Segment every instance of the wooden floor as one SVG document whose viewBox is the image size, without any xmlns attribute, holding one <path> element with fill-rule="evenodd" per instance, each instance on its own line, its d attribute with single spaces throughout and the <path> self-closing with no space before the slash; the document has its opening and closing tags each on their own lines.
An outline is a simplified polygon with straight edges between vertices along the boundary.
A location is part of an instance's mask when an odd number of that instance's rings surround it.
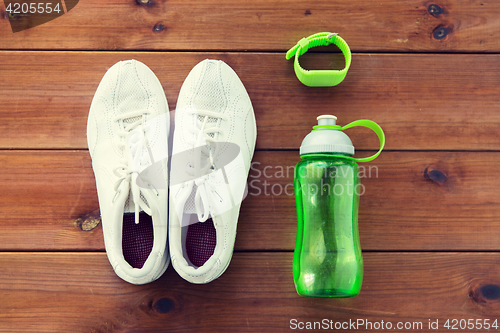
<svg viewBox="0 0 500 333">
<path fill-rule="evenodd" d="M 144 0 L 82 0 L 68 14 L 40 26 L 13 34 L 2 3 L 0 7 L 0 310 L 0 332 L 293 332 L 309 322 L 336 323 L 370 321 L 373 327 L 359 326 L 357 332 L 420 331 L 447 332 L 446 321 L 456 319 L 455 331 L 487 332 L 475 324 L 500 319 L 500 2 L 492 0 L 444 0 L 440 2 L 400 0 L 315 0 Z M 179 90 L 190 69 L 204 58 L 223 59 L 238 73 L 252 100 L 258 125 L 257 149 L 249 179 L 250 193 L 242 207 L 233 261 L 224 275 L 208 285 L 192 285 L 180 278 L 171 266 L 157 282 L 142 286 L 130 285 L 116 277 L 105 255 L 95 184 L 86 142 L 86 121 L 92 97 L 105 71 L 117 61 L 134 58 L 145 63 L 157 74 L 173 111 Z M 292 257 L 296 228 L 295 202 L 288 186 L 293 180 L 292 167 L 299 161 L 298 147 L 320 113 L 338 115 L 340 125 L 365 117 L 381 124 L 387 136 L 386 150 L 374 161 L 367 164 L 359 215 L 359 227 L 365 263 L 365 276 L 360 296 L 349 299 L 314 299 L 297 296 L 292 279 Z M 320 31 L 339 32 L 353 50 L 352 66 L 344 82 L 334 88 L 308 88 L 295 79 L 292 61 L 285 61 L 285 52 L 301 38 Z M 360 156 L 366 156 L 378 148 L 375 134 L 361 130 L 348 130 Z M 318 53 L 303 56 L 307 69 L 319 64 L 339 66 L 340 54 Z M 383 322 L 392 324 L 392 330 L 376 326 Z M 438 329 L 429 330 L 429 323 L 438 320 Z"/>
</svg>

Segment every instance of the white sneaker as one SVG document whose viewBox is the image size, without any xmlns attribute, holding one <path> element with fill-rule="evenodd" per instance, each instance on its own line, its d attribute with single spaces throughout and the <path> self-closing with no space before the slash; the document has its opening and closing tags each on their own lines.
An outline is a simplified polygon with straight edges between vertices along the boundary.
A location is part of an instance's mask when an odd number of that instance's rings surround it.
<svg viewBox="0 0 500 333">
<path fill-rule="evenodd" d="M 192 283 L 207 283 L 219 277 L 228 267 L 233 252 L 240 206 L 245 194 L 247 177 L 256 142 L 256 124 L 253 108 L 249 97 L 242 83 L 235 72 L 225 62 L 207 59 L 196 65 L 191 71 L 184 82 L 179 94 L 175 116 L 175 129 L 173 142 L 170 178 L 170 204 L 169 241 L 172 264 L 181 277 Z"/>
<path fill-rule="evenodd" d="M 108 258 L 117 275 L 125 281 L 135 284 L 144 284 L 158 279 L 165 271 L 169 262 L 167 245 L 168 191 L 168 175 L 166 165 L 168 154 L 169 115 L 167 101 L 162 86 L 152 71 L 143 63 L 133 60 L 117 62 L 108 70 L 99 84 L 91 105 L 87 127 L 87 139 L 96 181 L 105 244 Z"/>
</svg>

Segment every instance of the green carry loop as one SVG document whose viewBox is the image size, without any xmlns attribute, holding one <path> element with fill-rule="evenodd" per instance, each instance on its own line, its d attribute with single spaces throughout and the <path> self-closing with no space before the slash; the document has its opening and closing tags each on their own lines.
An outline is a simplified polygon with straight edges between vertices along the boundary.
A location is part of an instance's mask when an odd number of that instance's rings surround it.
<svg viewBox="0 0 500 333">
<path fill-rule="evenodd" d="M 362 119 L 353 122 L 342 127 L 338 125 L 317 125 L 313 126 L 313 131 L 332 130 L 344 131 L 345 130 L 354 127 L 366 127 L 374 131 L 377 135 L 379 139 L 380 143 L 380 147 L 379 151 L 375 154 L 371 156 L 363 158 L 355 158 L 350 156 L 342 155 L 338 155 L 338 157 L 347 159 L 352 160 L 358 162 L 368 162 L 374 160 L 382 151 L 385 145 L 385 135 L 381 127 L 375 122 L 370 120 Z"/>
<path fill-rule="evenodd" d="M 365 127 L 370 129 L 374 131 L 377 135 L 379 139 L 380 143 L 380 148 L 377 153 L 371 156 L 363 158 L 358 158 L 348 157 L 357 162 L 368 162 L 374 160 L 382 151 L 385 145 L 385 135 L 381 127 L 376 123 L 370 120 L 362 119 L 363 120 L 358 120 L 346 125 L 341 128 L 342 131 L 354 127 Z"/>
</svg>

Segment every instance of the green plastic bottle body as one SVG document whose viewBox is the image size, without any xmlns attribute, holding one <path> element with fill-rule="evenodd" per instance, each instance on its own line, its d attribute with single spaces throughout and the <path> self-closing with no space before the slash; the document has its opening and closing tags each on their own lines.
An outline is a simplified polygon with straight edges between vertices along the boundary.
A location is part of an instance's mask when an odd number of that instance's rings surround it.
<svg viewBox="0 0 500 333">
<path fill-rule="evenodd" d="M 353 297 L 358 295 L 360 291 L 363 277 L 363 262 L 359 239 L 358 226 L 358 216 L 359 196 L 363 191 L 359 183 L 357 163 L 344 158 L 322 154 L 302 155 L 303 160 L 296 165 L 295 172 L 295 180 L 294 184 L 298 221 L 297 237 L 293 261 L 293 273 L 296 290 L 299 295 L 315 297 Z"/>
</svg>

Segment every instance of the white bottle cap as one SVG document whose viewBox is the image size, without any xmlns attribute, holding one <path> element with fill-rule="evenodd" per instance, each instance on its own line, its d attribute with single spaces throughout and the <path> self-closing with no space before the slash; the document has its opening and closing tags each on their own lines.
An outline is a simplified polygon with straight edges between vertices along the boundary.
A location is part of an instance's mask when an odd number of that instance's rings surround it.
<svg viewBox="0 0 500 333">
<path fill-rule="evenodd" d="M 318 123 L 318 125 L 336 125 L 336 123 L 337 117 L 333 115 L 322 115 L 317 117 Z"/>
<path fill-rule="evenodd" d="M 330 115 L 322 115 L 317 118 L 319 126 L 325 126 L 323 129 L 315 129 L 304 138 L 300 148 L 300 155 L 315 153 L 336 153 L 341 154 L 354 155 L 355 150 L 349 137 L 340 130 L 335 128 L 337 117 Z M 327 126 L 332 126 L 332 129 L 328 129 Z"/>
</svg>

